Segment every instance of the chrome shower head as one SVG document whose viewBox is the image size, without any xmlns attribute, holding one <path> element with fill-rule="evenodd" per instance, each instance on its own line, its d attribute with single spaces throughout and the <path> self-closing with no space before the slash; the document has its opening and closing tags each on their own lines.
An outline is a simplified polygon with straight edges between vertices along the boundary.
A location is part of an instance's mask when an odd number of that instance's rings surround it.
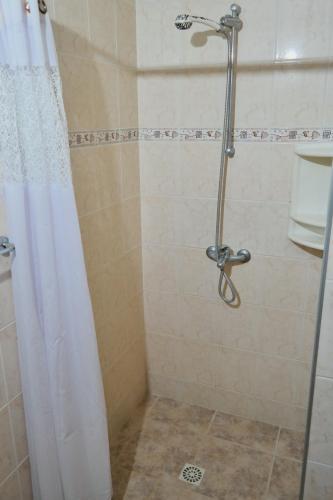
<svg viewBox="0 0 333 500">
<path fill-rule="evenodd" d="M 180 30 L 185 30 L 190 29 L 193 23 L 188 21 L 189 15 L 187 14 L 181 14 L 176 17 L 175 24 L 176 28 Z"/>
<path fill-rule="evenodd" d="M 175 24 L 176 28 L 180 30 L 185 30 L 190 29 L 193 23 L 198 23 L 203 24 L 213 29 L 218 32 L 221 31 L 221 24 L 212 20 L 208 19 L 204 17 L 194 16 L 186 14 L 181 14 L 176 17 Z"/>
</svg>

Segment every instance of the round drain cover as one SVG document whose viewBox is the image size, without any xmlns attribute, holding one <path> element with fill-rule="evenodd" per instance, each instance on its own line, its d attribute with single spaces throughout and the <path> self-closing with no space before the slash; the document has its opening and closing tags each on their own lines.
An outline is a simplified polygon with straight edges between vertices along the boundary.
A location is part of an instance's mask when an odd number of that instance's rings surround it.
<svg viewBox="0 0 333 500">
<path fill-rule="evenodd" d="M 193 485 L 199 485 L 203 477 L 204 473 L 204 469 L 201 468 L 197 466 L 190 464 L 186 464 L 183 468 L 179 477 L 182 481 L 186 482 Z"/>
</svg>

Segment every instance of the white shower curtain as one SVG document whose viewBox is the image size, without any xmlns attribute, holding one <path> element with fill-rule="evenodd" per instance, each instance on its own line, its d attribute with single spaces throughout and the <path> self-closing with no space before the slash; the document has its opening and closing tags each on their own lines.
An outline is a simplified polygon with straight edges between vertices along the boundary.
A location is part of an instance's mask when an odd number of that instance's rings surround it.
<svg viewBox="0 0 333 500">
<path fill-rule="evenodd" d="M 40 13 L 37 0 L 30 0 L 30 13 L 26 9 L 24 0 L 0 0 L 0 164 L 1 186 L 7 213 L 9 237 L 16 246 L 16 254 L 12 263 L 12 273 L 23 390 L 34 496 L 34 500 L 110 500 L 111 486 L 106 415 L 92 312 L 87 283 L 70 170 L 67 128 L 62 99 L 61 88 L 51 26 L 48 16 Z"/>
</svg>

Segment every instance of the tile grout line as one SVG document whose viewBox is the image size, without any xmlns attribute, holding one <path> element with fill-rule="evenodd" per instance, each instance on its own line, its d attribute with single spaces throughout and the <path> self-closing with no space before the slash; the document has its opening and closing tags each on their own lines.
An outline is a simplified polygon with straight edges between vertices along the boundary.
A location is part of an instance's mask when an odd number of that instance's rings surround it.
<svg viewBox="0 0 333 500">
<path fill-rule="evenodd" d="M 280 437 L 281 430 L 281 426 L 279 426 L 278 431 L 272 456 L 272 462 L 269 475 L 267 481 L 266 489 L 265 493 L 265 497 L 268 495 L 271 482 L 276 455 L 278 445 Z"/>
</svg>

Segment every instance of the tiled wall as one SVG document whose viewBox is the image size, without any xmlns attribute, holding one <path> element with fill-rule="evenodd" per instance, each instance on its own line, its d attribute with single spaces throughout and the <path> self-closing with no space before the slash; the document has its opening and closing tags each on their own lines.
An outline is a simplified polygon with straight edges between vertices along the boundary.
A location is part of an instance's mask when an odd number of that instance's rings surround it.
<svg viewBox="0 0 333 500">
<path fill-rule="evenodd" d="M 137 142 L 71 148 L 74 183 L 90 288 L 93 305 L 109 420 L 110 438 L 113 439 L 118 430 L 129 417 L 133 409 L 142 399 L 146 391 L 146 377 L 142 295 L 139 157 Z M 134 0 L 53 0 L 52 16 L 61 71 L 66 112 L 70 131 L 92 131 L 107 130 L 136 129 L 138 124 L 136 65 L 136 29 Z"/>
<path fill-rule="evenodd" d="M 32 500 L 32 496 L 27 445 L 25 427 L 19 367 L 17 343 L 11 284 L 10 259 L 6 257 L 1 257 L 0 262 L 0 495 L 0 499 Z M 0 234 L 6 234 L 6 230 L 3 205 L 0 209 Z"/>
<path fill-rule="evenodd" d="M 213 0 L 143 0 L 138 3 L 137 15 L 139 79 L 139 128 L 168 128 L 170 140 L 140 142 L 145 314 L 150 385 L 154 392 L 210 407 L 294 428 L 304 428 L 320 271 L 321 255 L 296 246 L 287 239 L 288 217 L 294 145 L 250 142 L 236 144 L 236 157 L 229 161 L 224 240 L 235 249 L 245 247 L 251 250 L 253 257 L 249 264 L 234 268 L 232 276 L 241 296 L 242 304 L 237 310 L 226 306 L 217 297 L 218 272 L 215 265 L 205 257 L 205 248 L 214 242 L 216 201 L 220 147 L 219 141 L 181 141 L 176 132 L 183 128 L 220 128 L 222 124 L 225 82 L 226 42 L 211 32 L 206 37 L 205 28 L 197 25 L 187 32 L 176 31 L 173 24 L 176 15 L 185 11 L 217 19 L 228 11 L 230 2 Z M 244 27 L 239 36 L 239 61 L 237 81 L 236 128 L 327 127 L 332 123 L 332 71 L 327 59 L 332 43 L 329 22 L 333 7 L 330 1 L 246 0 L 242 3 Z"/>
<path fill-rule="evenodd" d="M 72 149 L 73 177 L 95 318 L 109 419 L 110 437 L 114 438 L 118 430 L 130 416 L 134 407 L 142 400 L 146 391 L 146 376 L 142 293 L 139 161 L 138 144 L 134 142 L 116 145 Z M 53 23 L 63 84 L 63 90 L 69 129 L 96 131 L 96 137 L 107 136 L 97 131 L 112 129 L 117 137 L 127 136 L 126 129 L 138 129 L 136 60 L 135 0 L 70 0 L 49 0 L 47 4 Z M 0 499 L 28 500 L 32 498 L 22 402 L 10 281 L 10 266 L 8 260 L 1 258 L 0 267 Z M 6 233 L 1 221 L 0 233 Z M 1 218 L 5 214 L 1 208 Z"/>
<path fill-rule="evenodd" d="M 319 349 L 318 359 L 316 373 L 314 398 L 312 418 L 310 434 L 310 441 L 305 488 L 304 500 L 331 500 L 333 497 L 333 431 L 332 427 L 333 415 L 333 333 L 332 329 L 333 315 L 333 237 L 331 234 L 330 250 L 329 252 L 321 326 L 320 332 Z"/>
</svg>

